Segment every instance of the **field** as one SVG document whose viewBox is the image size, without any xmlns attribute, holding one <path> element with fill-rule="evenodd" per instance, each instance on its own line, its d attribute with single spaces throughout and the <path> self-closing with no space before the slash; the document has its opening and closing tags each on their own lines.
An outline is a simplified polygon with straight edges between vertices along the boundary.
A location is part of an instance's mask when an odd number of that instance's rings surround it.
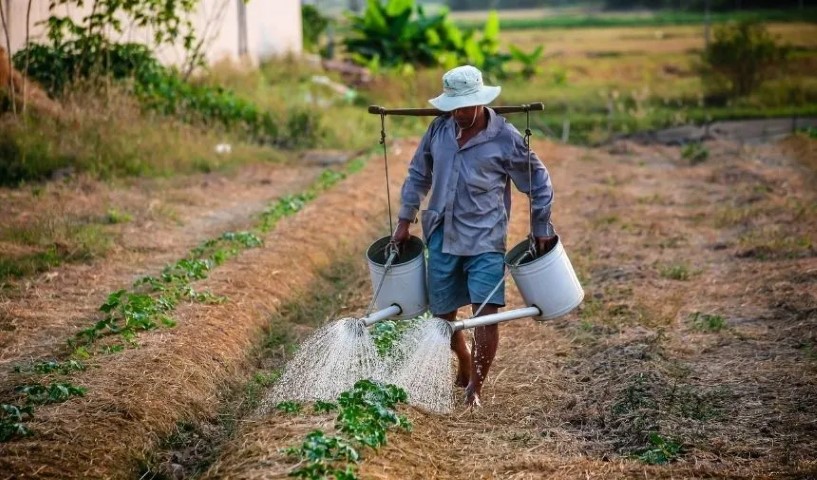
<svg viewBox="0 0 817 480">
<path fill-rule="evenodd" d="M 549 110 L 533 114 L 534 148 L 551 171 L 556 195 L 553 218 L 586 293 L 583 305 L 564 317 L 541 324 L 525 318 L 502 325 L 500 347 L 478 410 L 463 407 L 458 389 L 452 414 L 434 414 L 407 404 L 396 409 L 411 422 L 411 430 L 389 429 L 384 447 L 357 449 L 363 457 L 353 464 L 359 478 L 629 479 L 634 478 L 817 479 L 817 141 L 812 130 L 765 142 L 718 139 L 681 146 L 646 144 L 609 135 L 656 127 L 672 115 L 675 124 L 703 115 L 718 119 L 753 109 L 756 115 L 809 112 L 817 102 L 814 67 L 817 38 L 814 23 L 778 23 L 769 28 L 798 49 L 792 72 L 739 104 L 697 107 L 703 89 L 692 68 L 702 41 L 699 26 L 635 26 L 586 29 L 520 29 L 503 32 L 503 41 L 528 48 L 544 42 L 547 55 L 535 80 L 503 80 L 502 104 L 543 100 Z M 337 101 L 310 81 L 316 67 L 284 60 L 250 71 L 219 65 L 202 81 L 222 84 L 272 110 L 304 102 L 318 112 L 322 133 L 314 150 L 304 152 L 253 145 L 221 132 L 181 126 L 117 103 L 109 111 L 102 101 L 90 120 L 70 109 L 77 138 L 44 129 L 20 130 L 30 144 L 60 135 L 61 147 L 101 167 L 105 159 L 127 154 L 129 173 L 93 167 L 59 172 L 51 180 L 0 187 L 0 478 L 285 478 L 304 464 L 284 449 L 301 445 L 315 428 L 337 435 L 335 415 L 291 408 L 263 409 L 264 398 L 300 342 L 329 320 L 363 313 L 372 295 L 364 254 L 366 246 L 389 232 L 379 118 L 365 113 L 365 105 L 418 106 L 437 93 L 440 70 L 385 75 L 357 88 L 354 102 Z M 424 122 L 388 117 L 386 125 L 392 207 Z M 527 202 L 516 194 L 509 236 L 512 245 L 527 235 Z M 565 117 L 575 122 L 569 143 L 558 142 Z M 131 134 L 113 146 L 103 141 L 125 125 Z M 524 306 L 513 282 L 509 282 L 509 308 Z M 805 100 L 799 104 L 782 97 L 784 83 Z M 232 154 L 212 153 L 216 143 L 232 143 Z M 608 124 L 610 104 L 622 123 Z"/>
</svg>

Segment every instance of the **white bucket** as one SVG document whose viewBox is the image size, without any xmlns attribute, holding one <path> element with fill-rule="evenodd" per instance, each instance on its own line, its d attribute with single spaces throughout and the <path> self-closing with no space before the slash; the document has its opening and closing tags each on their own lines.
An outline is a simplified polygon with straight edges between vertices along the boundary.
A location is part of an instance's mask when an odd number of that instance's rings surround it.
<svg viewBox="0 0 817 480">
<path fill-rule="evenodd" d="M 381 310 L 396 304 L 401 308 L 400 314 L 393 318 L 402 319 L 414 318 L 426 312 L 428 308 L 424 246 L 423 241 L 418 237 L 412 236 L 404 245 L 401 253 L 391 266 L 386 274 L 380 291 L 375 300 L 375 310 Z M 367 251 L 367 257 L 372 285 L 374 294 L 384 274 L 387 257 L 386 249 L 391 239 L 389 235 L 372 243 Z"/>
<path fill-rule="evenodd" d="M 560 240 L 552 250 L 532 261 L 523 260 L 518 266 L 514 266 L 520 256 L 524 254 L 529 248 L 529 240 L 524 240 L 515 246 L 505 257 L 505 261 L 524 300 L 528 306 L 536 306 L 542 312 L 540 316 L 534 317 L 538 320 L 552 319 L 566 314 L 578 306 L 583 301 L 584 293 L 570 261 Z"/>
</svg>

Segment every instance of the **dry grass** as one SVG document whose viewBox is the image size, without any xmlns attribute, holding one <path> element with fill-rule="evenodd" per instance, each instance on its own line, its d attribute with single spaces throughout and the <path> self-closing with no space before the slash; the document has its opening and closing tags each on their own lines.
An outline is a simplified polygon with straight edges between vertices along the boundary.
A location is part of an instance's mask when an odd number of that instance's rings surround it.
<svg viewBox="0 0 817 480">
<path fill-rule="evenodd" d="M 782 146 L 785 152 L 800 161 L 807 170 L 806 175 L 810 177 L 815 185 L 817 182 L 817 139 L 804 135 L 795 135 L 786 139 L 782 142 Z"/>
<path fill-rule="evenodd" d="M 165 176 L 177 173 L 208 172 L 260 159 L 279 160 L 283 158 L 280 153 L 267 148 L 241 143 L 233 136 L 216 128 L 204 129 L 192 126 L 170 117 L 144 112 L 136 100 L 120 85 L 78 84 L 73 91 L 64 96 L 61 101 L 61 114 L 57 116 L 38 114 L 16 117 L 5 115 L 0 121 L 0 131 L 6 136 L 0 146 L 9 157 L 1 172 L 8 176 L 0 179 L 6 186 L 18 180 L 58 179 L 85 172 L 95 178 L 105 178 L 127 176 Z M 233 144 L 231 155 L 221 155 L 215 151 L 216 145 L 224 142 Z"/>
</svg>

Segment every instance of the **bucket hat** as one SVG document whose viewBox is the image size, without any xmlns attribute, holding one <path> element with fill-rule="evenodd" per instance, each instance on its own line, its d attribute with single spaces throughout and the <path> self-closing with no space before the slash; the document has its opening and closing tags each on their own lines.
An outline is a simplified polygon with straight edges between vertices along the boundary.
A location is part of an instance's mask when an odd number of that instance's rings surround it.
<svg viewBox="0 0 817 480">
<path fill-rule="evenodd" d="M 437 97 L 429 100 L 432 105 L 442 111 L 450 111 L 460 108 L 478 105 L 486 105 L 492 102 L 500 94 L 501 86 L 487 86 L 483 84 L 482 74 L 479 69 L 470 65 L 465 65 L 450 70 L 443 75 L 443 93 Z"/>
</svg>

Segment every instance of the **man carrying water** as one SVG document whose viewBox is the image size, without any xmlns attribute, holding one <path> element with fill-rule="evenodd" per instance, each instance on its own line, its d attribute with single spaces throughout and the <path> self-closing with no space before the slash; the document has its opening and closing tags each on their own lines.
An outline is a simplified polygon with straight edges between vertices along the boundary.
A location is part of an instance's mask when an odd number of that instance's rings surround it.
<svg viewBox="0 0 817 480">
<path fill-rule="evenodd" d="M 481 72 L 473 66 L 461 66 L 448 71 L 443 77 L 443 94 L 429 101 L 433 106 L 450 114 L 439 116 L 430 124 L 412 160 L 402 190 L 398 224 L 392 240 L 399 245 L 408 239 L 410 223 L 414 222 L 424 197 L 431 191 L 427 209 L 421 212 L 421 222 L 428 250 L 428 288 L 431 312 L 436 316 L 449 321 L 455 321 L 459 307 L 471 304 L 473 312 L 483 315 L 496 313 L 504 304 L 504 284 L 488 297 L 504 277 L 504 257 L 511 198 L 510 181 L 532 198 L 532 222 L 537 249 L 541 254 L 557 242 L 550 218 L 553 193 L 548 172 L 538 157 L 531 153 L 531 169 L 528 163 L 528 152 L 522 135 L 506 120 L 486 106 L 500 94 L 500 86 L 484 86 Z M 481 389 L 497 350 L 499 337 L 497 324 L 476 328 L 470 354 L 462 331 L 455 332 L 450 344 L 458 359 L 457 385 L 465 388 L 465 400 L 468 405 L 479 406 Z"/>
</svg>

